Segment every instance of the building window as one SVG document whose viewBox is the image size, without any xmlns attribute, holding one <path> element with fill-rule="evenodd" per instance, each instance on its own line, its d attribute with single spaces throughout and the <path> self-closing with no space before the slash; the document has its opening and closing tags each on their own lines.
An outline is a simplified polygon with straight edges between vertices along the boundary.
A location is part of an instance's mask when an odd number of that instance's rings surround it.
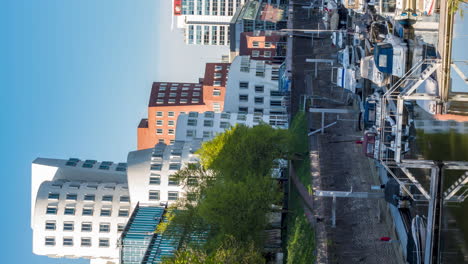
<svg viewBox="0 0 468 264">
<path fill-rule="evenodd" d="M 177 177 L 175 176 L 169 176 L 169 178 L 168 185 L 171 186 L 177 186 L 179 185 L 179 181 Z"/>
<path fill-rule="evenodd" d="M 160 185 L 160 177 L 159 175 L 155 176 L 157 175 L 151 175 L 150 178 L 149 184 L 152 185 Z"/>
<path fill-rule="evenodd" d="M 265 42 L 264 45 L 265 48 L 270 48 L 271 46 L 271 42 Z"/>
<path fill-rule="evenodd" d="M 64 213 L 66 215 L 75 215 L 75 208 L 73 207 L 66 207 Z"/>
<path fill-rule="evenodd" d="M 198 117 L 198 112 L 190 112 L 189 115 L 190 118 L 194 118 Z"/>
<path fill-rule="evenodd" d="M 54 200 L 58 200 L 60 195 L 58 194 L 60 193 L 49 193 L 48 198 L 49 199 Z"/>
<path fill-rule="evenodd" d="M 264 51 L 264 55 L 262 56 L 267 57 L 265 58 L 271 57 L 271 51 Z"/>
<path fill-rule="evenodd" d="M 252 50 L 252 57 L 259 57 L 260 53 L 259 50 Z"/>
<path fill-rule="evenodd" d="M 262 97 L 255 97 L 255 104 L 263 104 L 264 102 L 264 98 Z"/>
<path fill-rule="evenodd" d="M 230 119 L 230 113 L 221 113 L 221 119 Z"/>
<path fill-rule="evenodd" d="M 186 104 L 187 103 L 187 99 L 183 98 L 182 98 L 178 101 L 182 104 Z"/>
<path fill-rule="evenodd" d="M 213 127 L 213 120 L 204 120 L 204 127 Z"/>
<path fill-rule="evenodd" d="M 45 245 L 48 246 L 55 246 L 55 237 L 46 237 L 45 240 Z"/>
<path fill-rule="evenodd" d="M 87 187 L 88 189 L 92 189 L 96 190 L 97 189 L 97 185 L 93 184 L 88 184 Z"/>
<path fill-rule="evenodd" d="M 175 103 L 175 99 L 170 99 L 167 101 L 171 104 L 174 104 Z"/>
<path fill-rule="evenodd" d="M 73 231 L 74 229 L 74 223 L 72 222 L 64 222 L 63 227 L 63 231 Z"/>
<path fill-rule="evenodd" d="M 100 216 L 111 216 L 111 214 L 112 210 L 109 208 L 102 208 L 101 211 Z"/>
<path fill-rule="evenodd" d="M 158 143 L 165 143 L 165 140 L 163 139 L 158 139 Z"/>
<path fill-rule="evenodd" d="M 127 209 L 119 209 L 118 216 L 121 217 L 128 217 L 129 215 L 129 210 Z"/>
<path fill-rule="evenodd" d="M 221 91 L 218 89 L 214 89 L 213 92 L 213 96 L 220 96 L 221 95 Z"/>
<path fill-rule="evenodd" d="M 213 70 L 218 71 L 220 71 L 224 68 L 223 67 L 222 65 L 215 65 L 215 69 Z"/>
<path fill-rule="evenodd" d="M 221 87 L 221 81 L 217 80 L 213 82 L 213 86 L 219 87 L 220 85 Z"/>
<path fill-rule="evenodd" d="M 281 106 L 281 101 L 275 100 L 271 100 L 270 102 L 270 106 Z"/>
<path fill-rule="evenodd" d="M 239 88 L 242 89 L 248 89 L 249 83 L 247 82 L 240 82 L 239 84 Z"/>
<path fill-rule="evenodd" d="M 182 92 L 181 95 L 183 97 L 187 97 L 188 95 L 188 93 L 186 92 Z"/>
<path fill-rule="evenodd" d="M 187 185 L 190 186 L 194 186 L 198 184 L 198 179 L 195 177 L 189 177 L 187 181 Z"/>
<path fill-rule="evenodd" d="M 254 111 L 254 113 L 262 113 L 263 115 L 263 109 L 259 108 L 255 108 Z"/>
<path fill-rule="evenodd" d="M 84 201 L 95 201 L 95 195 L 93 194 L 88 194 L 84 195 Z"/>
<path fill-rule="evenodd" d="M 158 93 L 158 97 L 165 97 L 165 93 L 163 91 L 162 93 Z"/>
<path fill-rule="evenodd" d="M 170 93 L 169 96 L 171 97 L 175 97 L 178 95 L 175 93 Z"/>
<path fill-rule="evenodd" d="M 120 202 L 129 202 L 130 200 L 129 196 L 120 196 Z"/>
<path fill-rule="evenodd" d="M 83 222 L 81 225 L 81 232 L 91 232 L 92 230 L 92 223 L 90 222 Z"/>
<path fill-rule="evenodd" d="M 110 232 L 110 223 L 100 223 L 99 228 L 99 232 L 103 233 L 107 233 Z"/>
<path fill-rule="evenodd" d="M 175 142 L 175 140 L 171 139 L 170 142 L 170 144 L 174 144 Z"/>
<path fill-rule="evenodd" d="M 123 224 L 118 224 L 117 226 L 118 232 L 123 232 L 125 228 L 125 225 Z"/>
<path fill-rule="evenodd" d="M 220 128 L 226 129 L 229 128 L 230 124 L 229 122 L 220 122 Z"/>
<path fill-rule="evenodd" d="M 109 247 L 109 239 L 105 238 L 100 238 L 99 241 L 99 247 Z"/>
<path fill-rule="evenodd" d="M 156 116 L 159 117 L 163 117 L 163 112 L 162 111 L 158 111 L 157 113 L 156 111 Z"/>
<path fill-rule="evenodd" d="M 203 131 L 203 138 L 210 138 L 212 136 L 212 132 L 210 131 Z"/>
<path fill-rule="evenodd" d="M 170 111 L 169 113 L 168 111 L 168 116 L 170 117 L 174 117 L 175 116 L 175 112 Z"/>
<path fill-rule="evenodd" d="M 191 95 L 197 97 L 200 96 L 200 92 L 193 92 L 193 95 Z"/>
<path fill-rule="evenodd" d="M 85 216 L 92 216 L 93 214 L 93 208 L 83 208 L 82 215 Z"/>
<path fill-rule="evenodd" d="M 168 131 L 168 135 L 174 135 L 175 134 L 175 130 L 173 129 L 169 129 Z"/>
<path fill-rule="evenodd" d="M 45 230 L 50 230 L 48 231 L 53 230 L 51 231 L 56 230 L 56 222 L 54 221 L 46 221 L 45 226 Z"/>
<path fill-rule="evenodd" d="M 156 134 L 161 135 L 163 134 L 163 129 L 156 129 Z"/>
<path fill-rule="evenodd" d="M 214 118 L 214 112 L 210 111 L 208 111 L 204 113 L 204 117 L 207 118 Z"/>
<path fill-rule="evenodd" d="M 113 196 L 111 195 L 105 195 L 102 197 L 102 201 L 107 202 L 112 202 L 113 200 Z"/>
<path fill-rule="evenodd" d="M 188 137 L 195 137 L 196 135 L 196 131 L 194 130 L 187 130 L 186 135 Z"/>
<path fill-rule="evenodd" d="M 86 238 L 82 237 L 81 240 L 81 247 L 90 247 L 92 245 L 91 242 L 91 238 Z"/>
<path fill-rule="evenodd" d="M 262 85 L 255 85 L 255 92 L 262 93 L 264 92 L 264 86 Z"/>
<path fill-rule="evenodd" d="M 252 44 L 253 47 L 259 47 L 259 42 L 257 41 L 253 41 Z"/>
<path fill-rule="evenodd" d="M 248 111 L 248 107 L 239 107 L 238 110 L 239 113 L 247 113 Z"/>
<path fill-rule="evenodd" d="M 168 123 L 169 126 L 174 126 L 175 125 L 174 120 L 169 120 Z"/>
<path fill-rule="evenodd" d="M 214 112 L 218 112 L 217 113 L 221 112 L 221 107 L 220 103 L 216 102 L 213 102 L 213 108 Z"/>
<path fill-rule="evenodd" d="M 164 104 L 164 99 L 157 99 L 156 103 L 159 104 Z"/>
<path fill-rule="evenodd" d="M 66 197 L 67 200 L 71 200 L 76 201 L 77 199 L 77 194 L 67 194 Z"/>
<path fill-rule="evenodd" d="M 158 190 L 153 190 L 149 191 L 149 200 L 152 201 L 159 201 L 160 197 L 159 192 Z"/>
<path fill-rule="evenodd" d="M 222 74 L 220 73 L 214 73 L 214 78 L 221 78 L 222 76 Z"/>
<path fill-rule="evenodd" d="M 151 170 L 156 171 L 161 171 L 162 167 L 162 164 L 152 164 L 151 166 Z"/>
<path fill-rule="evenodd" d="M 73 246 L 73 238 L 69 237 L 64 237 L 63 240 L 63 246 Z"/>
<path fill-rule="evenodd" d="M 240 95 L 239 96 L 239 101 L 242 102 L 248 102 L 248 95 L 242 94 Z"/>
<path fill-rule="evenodd" d="M 169 201 L 173 201 L 178 200 L 178 192 L 168 192 L 168 199 Z"/>
<path fill-rule="evenodd" d="M 162 126 L 163 124 L 163 120 L 157 120 L 156 123 L 157 126 Z"/>
</svg>

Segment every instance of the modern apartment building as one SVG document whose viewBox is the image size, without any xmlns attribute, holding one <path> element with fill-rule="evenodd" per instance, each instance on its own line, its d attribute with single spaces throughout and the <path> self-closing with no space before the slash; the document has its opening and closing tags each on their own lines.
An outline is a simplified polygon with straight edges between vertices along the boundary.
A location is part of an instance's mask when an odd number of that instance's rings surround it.
<svg viewBox="0 0 468 264">
<path fill-rule="evenodd" d="M 284 60 L 286 56 L 286 48 L 287 44 L 285 39 L 285 35 L 269 31 L 256 31 L 254 32 L 242 32 L 240 36 L 240 46 L 239 55 L 244 56 L 244 55 L 251 56 L 252 59 L 281 64 Z"/>
<path fill-rule="evenodd" d="M 205 141 L 210 140 L 217 134 L 222 133 L 227 129 L 238 124 L 243 124 L 250 127 L 263 123 L 268 124 L 276 128 L 288 129 L 288 117 L 286 114 L 278 115 L 264 115 L 260 113 L 254 114 L 248 114 L 230 113 L 224 112 L 220 113 L 208 112 L 201 113 L 193 112 L 186 114 L 181 114 L 178 119 L 177 124 L 178 128 L 176 132 L 176 140 L 189 141 L 199 139 Z"/>
<path fill-rule="evenodd" d="M 233 15 L 235 14 L 236 10 L 244 4 L 245 0 L 176 0 L 175 3 L 174 14 L 177 19 L 177 27 L 183 29 L 185 33 L 185 43 L 193 45 L 229 45 L 229 24 Z"/>
<path fill-rule="evenodd" d="M 38 158 L 32 163 L 31 216 L 31 227 L 33 231 L 33 253 L 40 255 L 45 255 L 50 257 L 87 258 L 93 260 L 92 263 L 99 263 L 103 261 L 113 263 L 118 263 L 117 240 L 127 221 L 131 211 L 130 200 L 126 176 L 126 163 L 115 163 L 107 161 L 99 162 L 92 160 L 81 161 L 73 158 L 68 160 Z"/>
<path fill-rule="evenodd" d="M 280 65 L 268 63 L 263 60 L 254 60 L 249 56 L 237 56 L 232 62 L 228 76 L 225 104 L 224 112 L 253 113 L 259 113 L 267 115 L 282 115 L 287 113 L 288 101 L 287 96 L 279 90 L 279 79 Z"/>
<path fill-rule="evenodd" d="M 148 106 L 148 118 L 141 120 L 138 129 L 137 150 L 145 149 L 154 147 L 155 144 L 160 143 L 172 144 L 175 139 L 176 122 L 179 114 L 194 111 L 202 112 L 209 111 L 219 112 L 223 110 L 225 94 L 225 89 L 227 82 L 227 76 L 230 63 L 207 63 L 205 69 L 205 74 L 203 80 L 198 83 L 154 82 L 152 88 Z"/>
</svg>

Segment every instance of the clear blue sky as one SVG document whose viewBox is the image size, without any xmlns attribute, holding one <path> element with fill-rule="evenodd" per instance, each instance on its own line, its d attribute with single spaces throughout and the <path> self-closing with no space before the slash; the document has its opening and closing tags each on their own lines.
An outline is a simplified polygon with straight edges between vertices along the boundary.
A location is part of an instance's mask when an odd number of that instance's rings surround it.
<svg viewBox="0 0 468 264">
<path fill-rule="evenodd" d="M 140 119 L 145 116 L 152 81 L 195 81 L 203 72 L 203 61 L 212 61 L 221 57 L 222 48 L 188 48 L 182 41 L 182 33 L 178 31 L 170 32 L 170 0 L 9 0 L 0 0 L 0 83 L 1 159 L 0 174 L 3 180 L 3 190 L 0 194 L 3 208 L 0 219 L 2 231 L 0 262 L 5 264 L 82 263 L 88 262 L 33 256 L 32 251 L 32 237 L 29 224 L 30 192 L 30 164 L 37 157 L 66 158 L 72 157 L 119 161 L 125 161 L 127 152 L 136 148 L 136 127 Z M 182 59 L 188 62 L 181 64 Z"/>
</svg>

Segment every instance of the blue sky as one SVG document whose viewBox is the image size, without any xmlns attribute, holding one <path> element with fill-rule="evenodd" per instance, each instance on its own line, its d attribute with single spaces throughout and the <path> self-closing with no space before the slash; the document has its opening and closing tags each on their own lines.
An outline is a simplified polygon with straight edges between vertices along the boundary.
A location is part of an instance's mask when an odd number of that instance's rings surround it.
<svg viewBox="0 0 468 264">
<path fill-rule="evenodd" d="M 0 247 L 2 251 L 1 263 L 87 263 L 87 261 L 59 260 L 33 255 L 29 222 L 30 164 L 37 157 L 65 158 L 74 157 L 102 160 L 125 161 L 127 152 L 136 148 L 136 126 L 141 118 L 145 116 L 152 81 L 196 81 L 203 72 L 205 61 L 213 61 L 220 57 L 224 50 L 218 47 L 206 48 L 190 48 L 183 44 L 181 31 L 170 32 L 170 0 L 141 0 L 135 1 L 113 0 L 13 0 L 9 1 L 1 0 L 2 6 L 0 10 L 0 83 L 1 159 L 0 174 L 4 180 L 4 190 L 0 192 L 3 208 L 1 218 L 2 237 Z"/>
</svg>

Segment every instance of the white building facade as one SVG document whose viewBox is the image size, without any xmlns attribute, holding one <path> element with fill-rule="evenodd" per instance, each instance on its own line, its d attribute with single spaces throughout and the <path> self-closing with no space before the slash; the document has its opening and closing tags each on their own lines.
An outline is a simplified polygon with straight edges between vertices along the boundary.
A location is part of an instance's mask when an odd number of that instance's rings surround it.
<svg viewBox="0 0 468 264">
<path fill-rule="evenodd" d="M 224 109 L 225 112 L 252 113 L 260 113 L 268 115 L 282 115 L 287 113 L 288 102 L 288 98 L 279 91 L 279 65 L 271 64 L 262 60 L 253 60 L 248 56 L 236 56 L 232 62 L 228 76 Z"/>
<path fill-rule="evenodd" d="M 182 0 L 181 15 L 177 16 L 177 27 L 182 28 L 185 32 L 185 40 L 186 44 L 203 45 L 229 45 L 229 24 L 236 10 L 244 4 L 245 0 Z"/>
</svg>

